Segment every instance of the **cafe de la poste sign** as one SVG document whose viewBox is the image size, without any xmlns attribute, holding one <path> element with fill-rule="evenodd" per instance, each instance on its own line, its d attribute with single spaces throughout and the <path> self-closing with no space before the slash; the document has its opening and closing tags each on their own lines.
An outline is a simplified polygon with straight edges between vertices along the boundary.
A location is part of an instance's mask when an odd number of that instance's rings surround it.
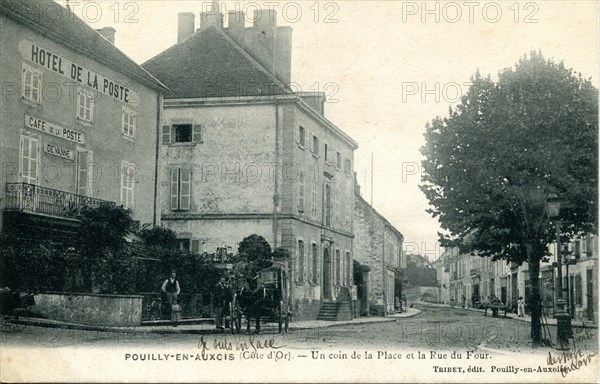
<svg viewBox="0 0 600 384">
<path fill-rule="evenodd" d="M 113 100 L 127 104 L 136 107 L 139 103 L 138 95 L 134 90 L 127 86 L 95 72 L 58 54 L 27 40 L 23 40 L 19 42 L 19 52 L 22 58 L 40 67 L 58 74 L 68 79 L 73 83 L 78 84 L 104 95 L 110 96 Z"/>
</svg>

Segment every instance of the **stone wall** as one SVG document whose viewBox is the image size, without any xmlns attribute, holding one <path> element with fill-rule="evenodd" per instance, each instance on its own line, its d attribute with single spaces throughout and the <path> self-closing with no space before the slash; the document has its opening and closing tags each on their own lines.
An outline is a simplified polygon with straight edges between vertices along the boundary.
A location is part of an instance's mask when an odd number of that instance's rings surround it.
<svg viewBox="0 0 600 384">
<path fill-rule="evenodd" d="M 135 326 L 140 325 L 142 312 L 142 296 L 134 295 L 113 295 L 68 293 L 45 293 L 35 295 L 35 304 L 32 308 L 32 313 L 45 318 L 79 324 L 113 326 Z"/>
</svg>

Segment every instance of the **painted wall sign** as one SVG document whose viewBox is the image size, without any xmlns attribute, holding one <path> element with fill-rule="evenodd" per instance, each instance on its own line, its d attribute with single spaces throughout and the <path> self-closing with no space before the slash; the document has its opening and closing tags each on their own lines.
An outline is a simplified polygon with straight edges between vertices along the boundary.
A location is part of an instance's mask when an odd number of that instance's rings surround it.
<svg viewBox="0 0 600 384">
<path fill-rule="evenodd" d="M 137 93 L 129 87 L 118 82 L 112 80 L 71 61 L 64 57 L 26 40 L 19 41 L 19 52 L 22 58 L 45 69 L 52 71 L 70 80 L 108 96 L 117 101 L 134 106 L 139 106 L 139 101 Z"/>
<path fill-rule="evenodd" d="M 43 147 L 45 152 L 49 154 L 73 161 L 75 159 L 75 155 L 73 150 L 47 143 L 44 143 Z"/>
<path fill-rule="evenodd" d="M 85 144 L 85 138 L 83 133 L 70 129 L 62 127 L 39 118 L 33 117 L 29 115 L 25 115 L 25 127 L 37 130 L 53 136 L 58 137 L 62 139 L 80 144 Z"/>
</svg>

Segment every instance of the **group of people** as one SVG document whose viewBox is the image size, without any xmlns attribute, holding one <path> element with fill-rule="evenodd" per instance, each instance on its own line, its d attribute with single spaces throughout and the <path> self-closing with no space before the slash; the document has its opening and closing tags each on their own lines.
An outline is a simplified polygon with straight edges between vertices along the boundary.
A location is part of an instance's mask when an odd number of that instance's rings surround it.
<svg viewBox="0 0 600 384">
<path fill-rule="evenodd" d="M 213 304 L 216 329 L 224 333 L 224 328 L 230 324 L 224 324 L 225 315 L 233 296 L 233 288 L 230 281 L 236 282 L 236 286 L 247 290 L 247 292 L 256 292 L 262 285 L 257 271 L 257 267 L 243 260 L 238 262 L 229 276 L 229 281 L 222 276 L 215 286 L 213 292 Z M 170 275 L 163 283 L 161 287 L 161 292 L 165 295 L 167 303 L 171 306 L 171 320 L 173 327 L 177 327 L 182 318 L 181 313 L 181 306 L 178 300 L 181 290 L 175 270 L 171 270 Z"/>
</svg>

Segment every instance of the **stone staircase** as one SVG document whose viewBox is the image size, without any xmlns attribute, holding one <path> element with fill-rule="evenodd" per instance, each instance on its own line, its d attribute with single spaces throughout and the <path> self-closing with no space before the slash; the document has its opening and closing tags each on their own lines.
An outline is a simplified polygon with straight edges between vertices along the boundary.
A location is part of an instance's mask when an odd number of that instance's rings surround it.
<svg viewBox="0 0 600 384">
<path fill-rule="evenodd" d="M 346 321 L 352 319 L 351 307 L 350 302 L 344 301 L 339 302 L 323 302 L 317 317 L 317 320 L 334 321 Z"/>
</svg>

